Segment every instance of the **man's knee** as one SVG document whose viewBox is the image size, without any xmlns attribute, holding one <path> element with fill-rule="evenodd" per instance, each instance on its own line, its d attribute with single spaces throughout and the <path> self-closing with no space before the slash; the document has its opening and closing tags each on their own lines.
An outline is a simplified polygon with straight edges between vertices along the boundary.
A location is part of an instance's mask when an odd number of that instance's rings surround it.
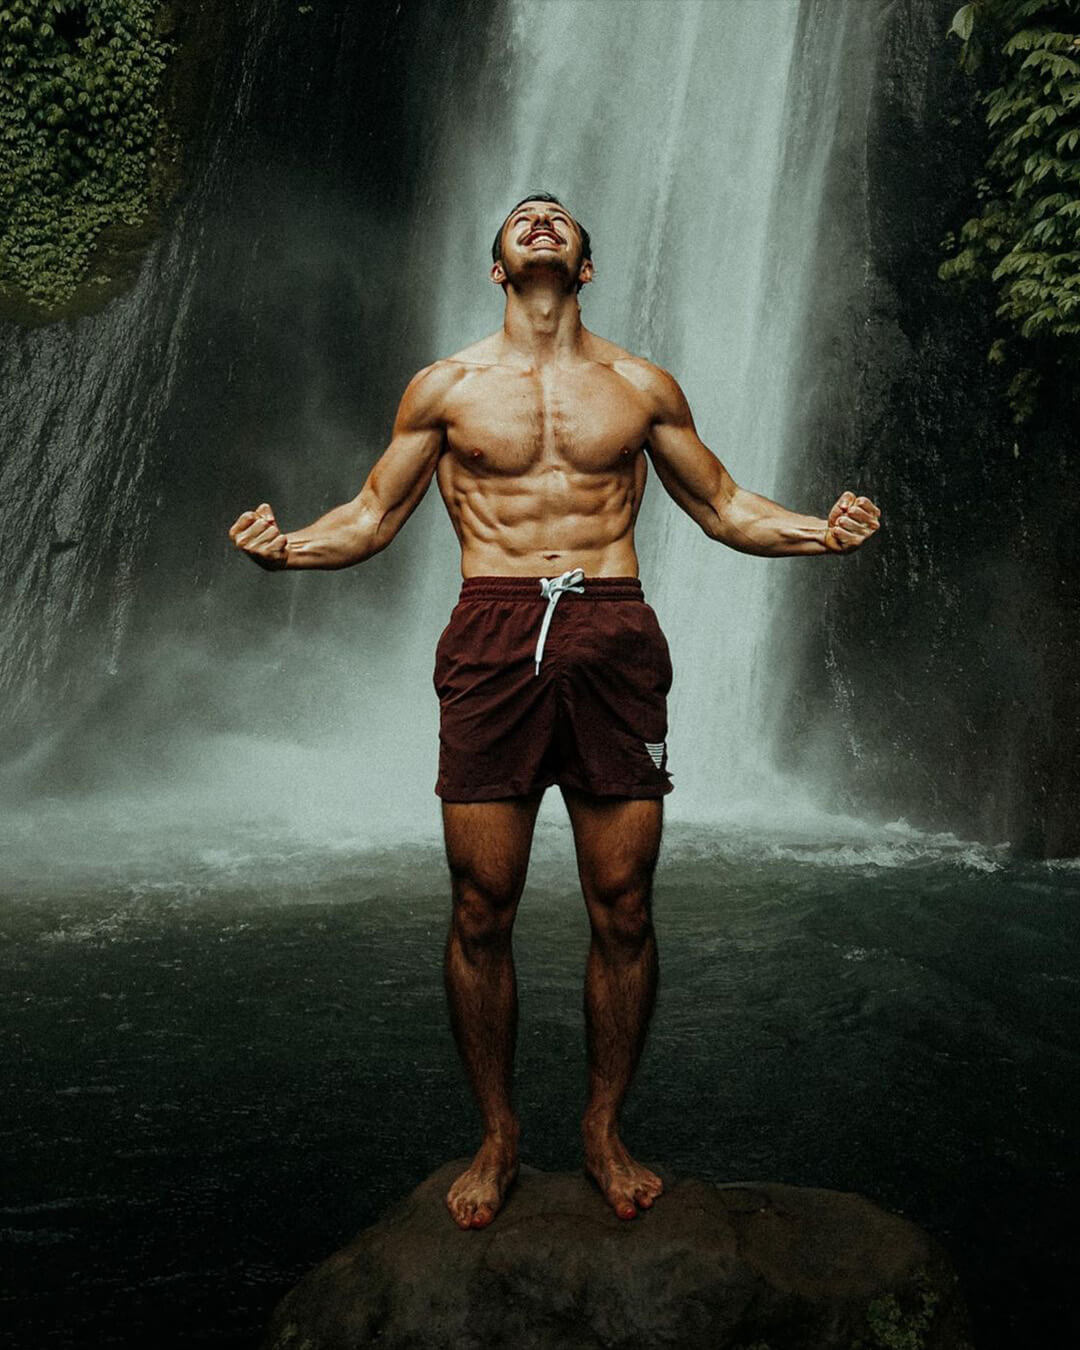
<svg viewBox="0 0 1080 1350">
<path fill-rule="evenodd" d="M 602 876 L 592 876 L 586 888 L 586 897 L 591 924 L 595 935 L 605 941 L 623 946 L 640 947 L 652 933 L 652 873 L 638 868 L 616 868 L 606 869 Z"/>
<path fill-rule="evenodd" d="M 479 950 L 508 943 L 523 885 L 514 877 L 481 879 L 471 875 L 452 872 L 453 929 L 460 942 L 470 951 Z"/>
</svg>

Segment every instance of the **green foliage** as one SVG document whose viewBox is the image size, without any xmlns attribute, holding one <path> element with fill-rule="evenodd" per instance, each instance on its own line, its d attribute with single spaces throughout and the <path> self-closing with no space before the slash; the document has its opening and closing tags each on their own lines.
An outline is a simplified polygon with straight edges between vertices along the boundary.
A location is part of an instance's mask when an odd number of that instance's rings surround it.
<svg viewBox="0 0 1080 1350">
<path fill-rule="evenodd" d="M 924 1342 L 922 1333 L 925 1327 L 921 1318 L 912 1323 L 905 1318 L 899 1304 L 894 1296 L 888 1295 L 872 1302 L 867 1313 L 867 1322 L 873 1338 L 871 1344 L 884 1350 L 923 1350 Z"/>
<path fill-rule="evenodd" d="M 995 340 L 987 357 L 1012 376 L 1007 391 L 1016 422 L 1024 422 L 1036 406 L 1040 380 L 1033 352 L 1053 361 L 1075 363 L 1080 353 L 1080 0 L 970 0 L 955 15 L 949 32 L 961 38 L 961 66 L 980 80 L 992 146 L 984 176 L 974 184 L 982 210 L 942 242 L 950 257 L 939 267 L 939 277 L 961 283 L 988 282 L 996 286 L 999 302 L 996 312 L 1008 334 Z"/>
<path fill-rule="evenodd" d="M 919 1270 L 913 1280 L 915 1305 L 906 1314 L 895 1295 L 888 1294 L 872 1301 L 867 1309 L 866 1320 L 870 1335 L 869 1341 L 858 1339 L 852 1350 L 924 1350 L 926 1333 L 931 1329 L 940 1298 L 923 1270 Z"/>
<path fill-rule="evenodd" d="M 157 35 L 156 22 L 161 5 L 155 0 L 0 0 L 0 286 L 22 294 L 33 306 L 48 308 L 69 299 L 86 273 L 100 232 L 108 226 L 140 224 L 146 215 L 152 162 L 158 151 L 161 122 L 158 91 L 171 45 Z"/>
</svg>

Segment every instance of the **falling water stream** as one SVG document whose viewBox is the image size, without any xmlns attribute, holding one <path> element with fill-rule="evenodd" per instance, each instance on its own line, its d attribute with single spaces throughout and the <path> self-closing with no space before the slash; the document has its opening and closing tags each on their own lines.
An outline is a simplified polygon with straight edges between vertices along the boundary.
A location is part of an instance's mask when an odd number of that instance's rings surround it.
<svg viewBox="0 0 1080 1350">
<path fill-rule="evenodd" d="M 838 7 L 825 52 L 813 29 L 799 42 L 798 0 L 718 5 L 707 0 L 637 6 L 632 25 L 620 0 L 512 4 L 506 60 L 515 95 L 507 122 L 458 144 L 444 192 L 442 250 L 448 262 L 438 286 L 437 344 L 446 353 L 496 327 L 500 295 L 482 278 L 482 247 L 510 200 L 538 187 L 554 191 L 569 203 L 590 230 L 598 278 L 582 293 L 583 321 L 593 331 L 672 370 L 687 392 L 700 434 L 742 485 L 771 496 L 786 447 L 785 428 L 798 336 L 807 304 L 805 276 L 831 137 L 829 84 L 840 78 L 835 59 L 845 36 L 845 6 Z M 772 734 L 762 701 L 770 673 L 764 664 L 773 588 L 782 582 L 775 562 L 738 554 L 711 541 L 674 505 L 652 473 L 636 531 L 643 585 L 668 634 L 676 674 L 670 702 L 669 759 L 677 789 L 666 804 L 669 819 L 713 824 L 734 818 L 816 817 L 798 783 L 779 783 L 768 753 Z M 793 66 L 812 58 L 821 66 L 820 125 L 805 131 L 806 109 L 788 99 Z M 793 123 L 812 148 L 805 160 L 785 164 L 785 144 Z M 426 529 L 431 571 L 447 567 L 446 541 Z M 445 607 L 450 589 L 439 577 L 423 602 Z M 822 515 L 831 502 L 789 504 Z"/>
</svg>

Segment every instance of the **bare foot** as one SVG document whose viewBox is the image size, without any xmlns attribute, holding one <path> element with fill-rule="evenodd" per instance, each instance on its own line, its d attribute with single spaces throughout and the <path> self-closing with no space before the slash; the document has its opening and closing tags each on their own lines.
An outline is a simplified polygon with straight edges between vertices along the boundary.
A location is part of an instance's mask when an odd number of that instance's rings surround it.
<svg viewBox="0 0 1080 1350">
<path fill-rule="evenodd" d="M 661 1179 L 648 1169 L 634 1160 L 614 1131 L 593 1131 L 586 1128 L 583 1132 L 585 1147 L 585 1165 L 619 1218 L 631 1219 L 637 1216 L 639 1206 L 647 1210 L 664 1189 Z"/>
<path fill-rule="evenodd" d="M 491 1222 L 502 1203 L 507 1190 L 518 1171 L 516 1138 L 490 1136 L 485 1138 L 470 1167 L 457 1178 L 446 1196 L 446 1204 L 456 1223 L 463 1229 L 484 1227 Z"/>
</svg>

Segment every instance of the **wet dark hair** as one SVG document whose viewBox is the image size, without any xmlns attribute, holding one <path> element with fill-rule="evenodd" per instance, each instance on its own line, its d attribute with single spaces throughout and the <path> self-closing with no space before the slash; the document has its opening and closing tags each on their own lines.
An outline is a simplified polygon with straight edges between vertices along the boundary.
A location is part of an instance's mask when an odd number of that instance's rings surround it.
<svg viewBox="0 0 1080 1350">
<path fill-rule="evenodd" d="M 552 203 L 560 206 L 570 214 L 569 210 L 562 201 L 552 194 L 541 190 L 528 194 L 516 202 L 504 218 L 494 239 L 492 247 L 492 262 L 502 261 L 501 242 L 506 223 L 518 208 L 525 203 L 535 201 Z M 590 235 L 583 225 L 573 217 L 581 233 L 582 251 L 582 261 L 592 259 Z M 580 282 L 577 289 L 581 289 Z"/>
</svg>

